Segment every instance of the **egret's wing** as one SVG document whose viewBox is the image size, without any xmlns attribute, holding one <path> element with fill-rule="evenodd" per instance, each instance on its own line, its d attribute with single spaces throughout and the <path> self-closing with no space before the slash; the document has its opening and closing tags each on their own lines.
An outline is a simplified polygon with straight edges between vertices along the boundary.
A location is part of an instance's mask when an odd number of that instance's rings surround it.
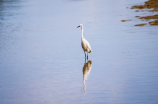
<svg viewBox="0 0 158 104">
<path fill-rule="evenodd" d="M 91 52 L 91 47 L 88 41 L 85 39 L 87 51 L 90 52 Z"/>
</svg>

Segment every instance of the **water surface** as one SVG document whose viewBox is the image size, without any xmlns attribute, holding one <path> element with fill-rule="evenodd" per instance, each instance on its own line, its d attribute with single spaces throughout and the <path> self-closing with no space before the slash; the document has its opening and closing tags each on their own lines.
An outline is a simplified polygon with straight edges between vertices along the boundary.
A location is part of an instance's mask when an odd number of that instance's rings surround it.
<svg viewBox="0 0 158 104">
<path fill-rule="evenodd" d="M 125 7 L 130 7 L 136 4 L 140 4 L 144 2 L 144 0 L 96 0 L 60 0 L 56 1 L 48 0 L 0 0 L 0 103 L 3 104 L 74 104 L 100 104 L 104 103 L 111 104 L 154 104 L 158 103 L 158 55 L 158 31 L 157 26 L 134 27 L 135 24 L 143 22 L 134 17 L 137 15 L 146 15 L 146 12 L 137 12 Z M 82 23 L 84 27 L 84 36 L 89 42 L 91 44 L 92 52 L 89 56 L 89 61 L 85 61 L 84 53 L 81 47 L 81 29 L 77 28 L 77 26 Z M 120 21 L 124 19 L 129 19 L 133 20 L 125 23 Z"/>
</svg>

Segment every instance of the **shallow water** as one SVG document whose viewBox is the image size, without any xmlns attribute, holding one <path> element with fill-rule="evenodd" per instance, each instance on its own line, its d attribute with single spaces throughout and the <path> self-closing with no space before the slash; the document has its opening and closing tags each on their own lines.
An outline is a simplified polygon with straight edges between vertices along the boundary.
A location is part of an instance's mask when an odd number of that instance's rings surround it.
<svg viewBox="0 0 158 104">
<path fill-rule="evenodd" d="M 58 1 L 46 0 L 0 0 L 0 104 L 77 104 L 100 104 L 104 103 L 111 104 L 154 104 L 158 103 L 158 55 L 158 27 L 154 26 L 134 27 L 135 24 L 144 22 L 134 17 L 137 15 L 145 15 L 151 13 L 143 12 L 137 12 L 125 7 L 130 7 L 137 4 L 142 4 L 145 0 L 127 0 L 129 1 L 121 0 L 62 0 Z M 81 45 L 81 29 L 75 27 L 82 23 L 84 26 L 84 37 L 88 40 L 91 45 L 92 51 L 89 55 L 89 61 L 85 64 L 85 57 Z M 131 21 L 125 22 L 120 21 L 124 19 L 131 19 Z"/>
</svg>

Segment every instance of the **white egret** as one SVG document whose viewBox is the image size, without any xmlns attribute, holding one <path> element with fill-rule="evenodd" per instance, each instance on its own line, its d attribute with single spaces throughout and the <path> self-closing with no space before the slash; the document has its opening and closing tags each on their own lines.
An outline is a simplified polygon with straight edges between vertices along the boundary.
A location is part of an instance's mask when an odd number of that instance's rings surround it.
<svg viewBox="0 0 158 104">
<path fill-rule="evenodd" d="M 91 53 L 91 47 L 89 43 L 85 38 L 84 40 L 83 33 L 83 25 L 81 24 L 76 28 L 81 27 L 81 45 L 83 50 L 85 54 L 85 60 L 86 58 L 86 51 L 87 53 L 87 60 L 88 58 L 88 53 Z"/>
</svg>

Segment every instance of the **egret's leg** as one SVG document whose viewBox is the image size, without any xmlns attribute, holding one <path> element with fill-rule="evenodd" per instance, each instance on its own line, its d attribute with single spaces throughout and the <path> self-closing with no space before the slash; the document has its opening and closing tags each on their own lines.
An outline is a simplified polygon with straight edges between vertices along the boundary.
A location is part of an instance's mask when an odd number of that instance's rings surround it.
<svg viewBox="0 0 158 104">
<path fill-rule="evenodd" d="M 86 56 L 85 58 L 85 64 L 86 62 Z"/>
<path fill-rule="evenodd" d="M 85 64 L 86 62 L 86 52 L 84 52 L 85 54 Z"/>
<path fill-rule="evenodd" d="M 88 52 L 87 54 L 87 61 L 88 59 Z"/>
<path fill-rule="evenodd" d="M 86 56 L 86 52 L 84 52 L 85 54 L 85 58 Z"/>
</svg>

